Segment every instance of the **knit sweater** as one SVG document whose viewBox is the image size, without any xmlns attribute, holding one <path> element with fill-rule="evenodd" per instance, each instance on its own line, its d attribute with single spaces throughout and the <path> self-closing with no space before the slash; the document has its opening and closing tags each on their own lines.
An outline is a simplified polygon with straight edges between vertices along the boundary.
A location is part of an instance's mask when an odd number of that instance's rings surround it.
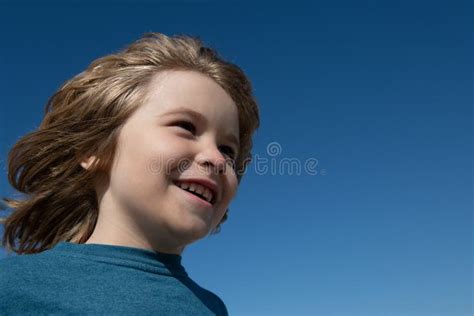
<svg viewBox="0 0 474 316">
<path fill-rule="evenodd" d="M 8 256 L 0 261 L 0 315 L 16 315 L 20 314 L 49 315 L 53 314 L 70 315 L 227 315 L 227 309 L 219 297 L 195 283 L 188 275 L 181 263 L 181 255 L 155 252 L 143 249 L 122 246 L 98 244 L 79 244 L 62 241 L 50 249 L 36 254 Z"/>
</svg>

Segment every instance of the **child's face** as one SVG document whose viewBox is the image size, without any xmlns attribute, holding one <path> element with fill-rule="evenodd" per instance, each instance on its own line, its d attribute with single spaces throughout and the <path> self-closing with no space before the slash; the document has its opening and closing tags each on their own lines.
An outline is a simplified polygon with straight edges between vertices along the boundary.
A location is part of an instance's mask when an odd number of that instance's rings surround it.
<svg viewBox="0 0 474 316">
<path fill-rule="evenodd" d="M 87 243 L 96 243 L 103 242 L 140 247 L 170 253 L 180 254 L 186 245 L 205 236 L 218 225 L 236 192 L 238 183 L 236 174 L 232 167 L 225 159 L 230 157 L 229 147 L 238 152 L 238 145 L 225 136 L 233 136 L 239 141 L 238 109 L 230 96 L 213 80 L 199 73 L 188 71 L 170 71 L 159 74 L 149 86 L 149 97 L 124 124 L 120 133 L 115 159 L 111 169 L 110 180 L 100 191 L 99 219 L 95 231 Z M 213 205 L 204 203 L 174 184 L 174 181 L 191 178 L 207 179 L 217 184 L 218 199 Z M 199 120 L 184 112 L 170 113 L 181 108 L 192 110 L 201 114 L 205 120 Z M 218 169 L 225 169 L 220 174 Z"/>
</svg>

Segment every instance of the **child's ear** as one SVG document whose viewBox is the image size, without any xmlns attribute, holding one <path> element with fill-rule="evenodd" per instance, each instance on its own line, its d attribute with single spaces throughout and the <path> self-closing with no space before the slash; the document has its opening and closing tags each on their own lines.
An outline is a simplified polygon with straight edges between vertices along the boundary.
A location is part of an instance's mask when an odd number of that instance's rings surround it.
<svg viewBox="0 0 474 316">
<path fill-rule="evenodd" d="M 80 164 L 84 169 L 88 170 L 93 163 L 97 160 L 96 156 L 90 156 L 80 161 Z"/>
</svg>

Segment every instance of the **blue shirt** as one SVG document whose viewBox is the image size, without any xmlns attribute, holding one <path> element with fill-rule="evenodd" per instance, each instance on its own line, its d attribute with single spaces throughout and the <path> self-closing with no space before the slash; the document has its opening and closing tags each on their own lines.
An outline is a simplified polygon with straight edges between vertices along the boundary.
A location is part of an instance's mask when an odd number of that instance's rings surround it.
<svg viewBox="0 0 474 316">
<path fill-rule="evenodd" d="M 148 250 L 130 247 L 98 244 L 79 244 L 61 241 L 52 248 L 40 253 L 9 256 L 0 261 L 0 315 L 33 314 L 37 315 L 54 314 L 85 315 L 228 315 L 225 305 L 219 297 L 195 283 L 188 275 L 182 265 L 180 255 L 155 252 Z"/>
</svg>

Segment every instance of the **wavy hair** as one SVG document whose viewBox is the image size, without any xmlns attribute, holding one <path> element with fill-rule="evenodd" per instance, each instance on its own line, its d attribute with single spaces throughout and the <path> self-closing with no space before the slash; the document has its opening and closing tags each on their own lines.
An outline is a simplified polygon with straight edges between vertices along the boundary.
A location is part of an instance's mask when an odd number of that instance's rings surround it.
<svg viewBox="0 0 474 316">
<path fill-rule="evenodd" d="M 146 97 L 148 85 L 156 73 L 168 70 L 192 70 L 209 76 L 229 94 L 238 108 L 240 135 L 240 148 L 235 167 L 239 184 L 252 157 L 251 153 L 253 134 L 259 126 L 259 112 L 250 81 L 239 67 L 223 59 L 214 49 L 204 46 L 200 38 L 183 35 L 168 36 L 159 33 L 147 33 L 121 51 L 99 58 L 91 63 L 88 68 L 63 84 L 49 99 L 46 105 L 44 117 L 38 129 L 23 136 L 11 149 L 8 155 L 8 179 L 11 186 L 24 195 L 22 199 L 3 198 L 7 206 L 13 210 L 7 217 L 0 217 L 0 224 L 4 225 L 2 245 L 7 251 L 22 254 L 38 253 L 50 248 L 60 241 L 80 243 L 86 242 L 94 230 L 99 214 L 97 195 L 93 184 L 96 178 L 109 172 L 115 153 L 120 128 Z M 97 158 L 87 170 L 80 166 L 79 160 L 92 154 Z M 221 224 L 228 219 L 228 210 L 212 234 L 219 232 Z"/>
</svg>

